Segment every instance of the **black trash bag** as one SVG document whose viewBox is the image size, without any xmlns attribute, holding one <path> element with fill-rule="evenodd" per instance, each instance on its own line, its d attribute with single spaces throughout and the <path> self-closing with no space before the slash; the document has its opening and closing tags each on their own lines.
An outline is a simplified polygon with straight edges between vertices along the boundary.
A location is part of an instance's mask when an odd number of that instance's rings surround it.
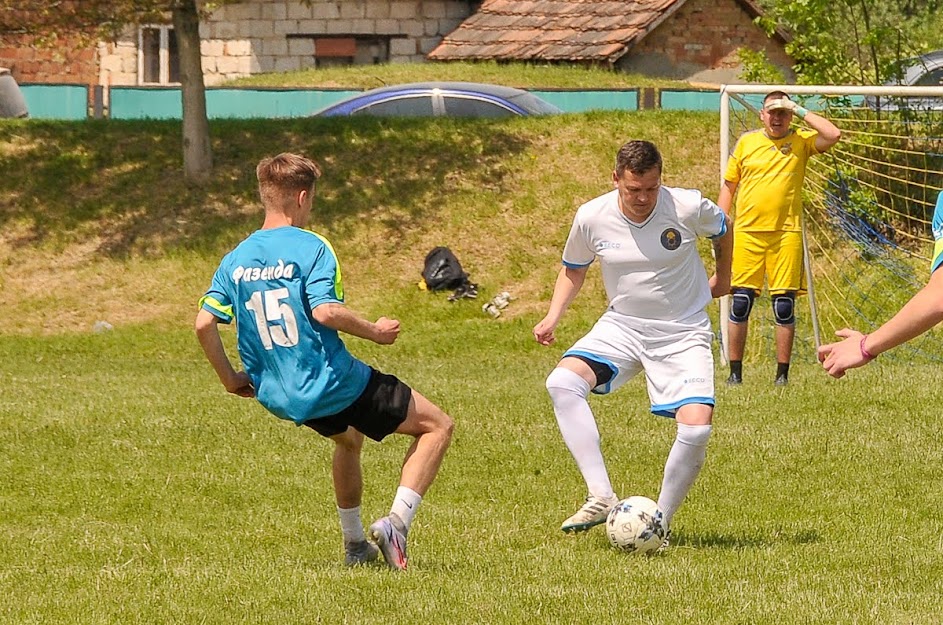
<svg viewBox="0 0 943 625">
<path fill-rule="evenodd" d="M 422 272 L 422 276 L 428 289 L 432 291 L 455 289 L 462 285 L 469 278 L 463 270 L 459 261 L 452 251 L 447 247 L 440 246 L 432 249 L 426 256 Z"/>
<path fill-rule="evenodd" d="M 477 285 L 470 282 L 468 274 L 464 272 L 458 259 L 448 247 L 439 246 L 432 249 L 426 256 L 422 272 L 422 276 L 427 289 L 431 291 L 454 290 L 449 299 L 453 301 L 463 297 L 473 298 L 477 296 Z"/>
</svg>

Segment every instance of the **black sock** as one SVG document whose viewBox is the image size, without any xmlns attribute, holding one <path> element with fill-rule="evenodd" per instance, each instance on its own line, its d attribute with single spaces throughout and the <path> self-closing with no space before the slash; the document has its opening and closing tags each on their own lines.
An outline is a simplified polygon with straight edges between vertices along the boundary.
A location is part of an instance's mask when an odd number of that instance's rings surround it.
<svg viewBox="0 0 943 625">
<path fill-rule="evenodd" d="M 729 362 L 730 366 L 730 372 L 732 376 L 742 377 L 742 361 L 736 360 L 732 360 Z"/>
<path fill-rule="evenodd" d="M 777 371 L 776 378 L 784 377 L 788 378 L 789 368 L 790 364 L 789 362 L 783 363 L 779 362 L 781 363 L 777 363 Z"/>
</svg>

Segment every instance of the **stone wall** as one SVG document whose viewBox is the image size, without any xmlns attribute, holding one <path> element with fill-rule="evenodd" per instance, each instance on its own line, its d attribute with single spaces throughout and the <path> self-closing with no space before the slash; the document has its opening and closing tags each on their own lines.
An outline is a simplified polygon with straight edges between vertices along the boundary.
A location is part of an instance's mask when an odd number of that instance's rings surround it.
<svg viewBox="0 0 943 625">
<path fill-rule="evenodd" d="M 310 6 L 292 0 L 248 0 L 244 2 L 222 6 L 201 23 L 201 32 L 204 76 L 207 85 L 217 84 L 226 80 L 258 73 L 299 70 L 314 67 L 318 53 L 318 40 L 325 49 L 334 41 L 376 36 L 381 43 L 377 48 L 378 60 L 385 62 L 407 62 L 422 61 L 425 54 L 469 15 L 472 3 L 464 0 L 314 0 Z M 114 44 L 104 44 L 98 49 L 101 56 L 101 83 L 114 85 L 137 84 L 137 36 L 129 31 L 126 38 Z"/>
</svg>

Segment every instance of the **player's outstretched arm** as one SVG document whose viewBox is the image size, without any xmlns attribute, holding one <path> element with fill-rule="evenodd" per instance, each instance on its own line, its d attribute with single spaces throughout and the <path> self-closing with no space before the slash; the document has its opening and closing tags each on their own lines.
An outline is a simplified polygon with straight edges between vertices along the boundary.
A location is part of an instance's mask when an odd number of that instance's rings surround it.
<svg viewBox="0 0 943 625">
<path fill-rule="evenodd" d="M 219 318 L 205 310 L 201 309 L 198 313 L 195 324 L 195 330 L 200 344 L 207 358 L 226 390 L 231 393 L 244 397 L 254 397 L 255 393 L 248 375 L 243 371 L 236 372 L 226 354 L 218 329 Z"/>
<path fill-rule="evenodd" d="M 845 339 L 843 341 L 821 346 L 818 353 L 819 360 L 830 375 L 837 378 L 842 377 L 847 369 L 859 367 L 865 364 L 881 353 L 899 345 L 922 334 L 943 321 L 943 271 L 938 270 L 933 272 L 927 285 L 911 298 L 895 316 L 869 335 L 847 329 L 840 330 L 837 334 Z"/>
<path fill-rule="evenodd" d="M 398 320 L 381 317 L 375 322 L 371 322 L 350 310 L 342 304 L 331 302 L 318 305 L 312 312 L 312 315 L 317 322 L 329 328 L 381 344 L 393 344 L 397 338 L 400 330 L 400 324 Z"/>
<path fill-rule="evenodd" d="M 866 338 L 863 333 L 847 328 L 835 332 L 837 336 L 841 337 L 845 340 L 820 346 L 818 350 L 818 358 L 826 372 L 836 378 L 842 378 L 848 369 L 860 367 L 869 362 L 876 356 L 862 347 L 862 341 Z"/>
<path fill-rule="evenodd" d="M 542 345 L 549 345 L 555 341 L 554 331 L 566 310 L 581 288 L 588 270 L 588 266 L 575 268 L 563 266 L 559 273 L 554 288 L 549 310 L 546 316 L 534 327 L 533 332 L 536 341 Z"/>
</svg>

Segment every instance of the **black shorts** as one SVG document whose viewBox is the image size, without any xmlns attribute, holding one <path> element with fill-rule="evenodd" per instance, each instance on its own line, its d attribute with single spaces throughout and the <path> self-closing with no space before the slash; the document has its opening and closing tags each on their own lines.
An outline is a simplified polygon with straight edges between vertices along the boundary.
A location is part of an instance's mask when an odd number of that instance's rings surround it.
<svg viewBox="0 0 943 625">
<path fill-rule="evenodd" d="M 592 369 L 596 377 L 596 383 L 593 388 L 604 385 L 610 381 L 613 378 L 614 374 L 613 370 L 607 365 L 600 362 L 579 354 L 570 354 L 566 356 L 575 358 L 584 362 Z"/>
<path fill-rule="evenodd" d="M 330 437 L 344 432 L 351 427 L 378 442 L 395 431 L 406 418 L 412 394 L 411 388 L 392 375 L 384 374 L 371 367 L 371 373 L 367 386 L 358 398 L 349 406 L 340 412 L 326 417 L 311 419 L 302 423 L 325 437 Z"/>
</svg>

